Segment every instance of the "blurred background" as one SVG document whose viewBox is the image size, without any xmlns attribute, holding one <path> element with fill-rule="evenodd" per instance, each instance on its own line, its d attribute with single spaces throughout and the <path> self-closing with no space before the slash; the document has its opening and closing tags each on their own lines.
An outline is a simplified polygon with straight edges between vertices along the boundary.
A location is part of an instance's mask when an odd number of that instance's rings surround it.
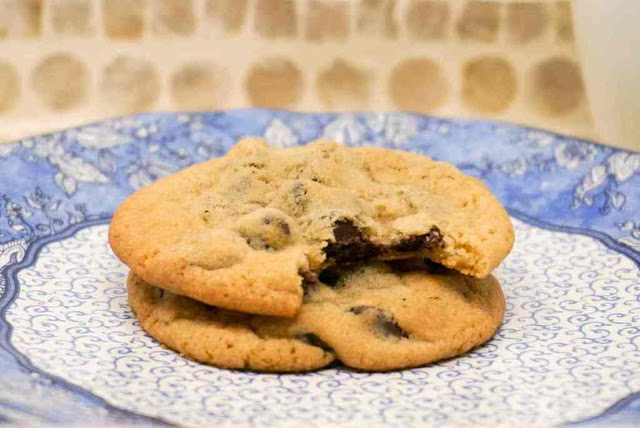
<svg viewBox="0 0 640 428">
<path fill-rule="evenodd" d="M 401 110 L 447 116 L 502 119 L 598 140 L 587 100 L 574 33 L 571 2 L 564 0 L 511 1 L 435 0 L 0 0 L 0 142 L 117 115 L 154 110 L 207 110 L 258 106 L 306 111 Z"/>
</svg>

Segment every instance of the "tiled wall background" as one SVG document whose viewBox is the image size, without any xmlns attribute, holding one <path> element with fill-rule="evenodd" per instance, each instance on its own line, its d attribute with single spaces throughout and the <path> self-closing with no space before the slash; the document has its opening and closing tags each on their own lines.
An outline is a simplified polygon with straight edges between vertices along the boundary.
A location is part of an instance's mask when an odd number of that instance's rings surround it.
<svg viewBox="0 0 640 428">
<path fill-rule="evenodd" d="M 0 141 L 110 116 L 149 110 L 198 110 L 261 106 L 313 111 L 376 110 L 406 110 L 450 116 L 499 118 L 594 138 L 573 38 L 569 1 L 348 0 L 0 0 Z"/>
</svg>

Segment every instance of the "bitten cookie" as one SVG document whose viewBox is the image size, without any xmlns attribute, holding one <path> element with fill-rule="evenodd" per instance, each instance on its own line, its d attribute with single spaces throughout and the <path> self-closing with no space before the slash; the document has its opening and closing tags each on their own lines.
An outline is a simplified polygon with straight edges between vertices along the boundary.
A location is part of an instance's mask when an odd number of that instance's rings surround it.
<svg viewBox="0 0 640 428">
<path fill-rule="evenodd" d="M 404 262 L 378 263 L 341 270 L 324 271 L 320 281 L 308 288 L 305 300 L 294 318 L 281 318 L 246 314 L 213 307 L 150 285 L 131 272 L 128 282 L 129 301 L 143 328 L 158 341 L 192 359 L 220 367 L 264 371 L 302 371 L 324 367 L 336 359 L 353 368 L 375 371 L 389 370 L 420 366 L 434 361 L 459 355 L 491 338 L 502 322 L 505 306 L 501 289 L 495 278 L 476 279 L 450 270 L 438 268 L 431 273 L 423 266 L 408 265 Z"/>
<path fill-rule="evenodd" d="M 224 157 L 198 164 L 163 179 L 133 194 L 118 208 L 111 223 L 109 241 L 116 255 L 138 275 L 149 283 L 215 306 L 257 314 L 292 316 L 302 303 L 303 285 L 331 266 L 385 260 L 425 257 L 469 275 L 484 278 L 502 261 L 512 248 L 514 233 L 508 215 L 499 202 L 481 182 L 463 174 L 452 165 L 433 161 L 422 155 L 371 147 L 349 148 L 334 142 L 318 141 L 303 147 L 273 149 L 261 140 L 249 139 L 240 142 Z"/>
</svg>

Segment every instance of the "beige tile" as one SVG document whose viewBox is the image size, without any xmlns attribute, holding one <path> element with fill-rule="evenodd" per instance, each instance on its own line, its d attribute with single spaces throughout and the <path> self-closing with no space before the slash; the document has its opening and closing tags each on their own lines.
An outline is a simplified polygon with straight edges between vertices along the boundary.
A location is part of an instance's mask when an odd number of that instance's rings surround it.
<svg viewBox="0 0 640 428">
<path fill-rule="evenodd" d="M 122 113 L 132 113 L 147 110 L 153 107 L 159 96 L 161 89 L 160 79 L 157 71 L 151 63 L 141 59 L 125 56 L 119 56 L 110 62 L 103 71 L 100 89 L 103 103 L 107 111 Z"/>
<path fill-rule="evenodd" d="M 426 58 L 411 58 L 401 62 L 392 70 L 389 81 L 389 94 L 394 106 L 401 110 L 420 112 L 433 112 L 443 105 L 448 99 L 450 95 L 450 86 L 437 62 Z"/>
<path fill-rule="evenodd" d="M 194 62 L 183 65 L 173 73 L 170 78 L 170 92 L 172 105 L 183 110 L 205 110 L 220 106 L 224 104 L 226 92 L 225 90 L 229 84 L 229 77 L 227 72 L 219 67 L 203 62 Z"/>
<path fill-rule="evenodd" d="M 0 113 L 7 112 L 11 109 L 19 97 L 20 95 L 20 77 L 15 66 L 8 62 L 4 61 L 0 61 Z"/>
<path fill-rule="evenodd" d="M 85 36 L 92 34 L 91 19 L 91 10 L 92 4 L 91 0 L 51 0 L 51 25 L 54 32 L 62 35 Z"/>
<path fill-rule="evenodd" d="M 297 27 L 296 4 L 294 0 L 256 0 L 255 16 L 254 20 L 255 24 L 255 30 L 258 35 L 267 39 L 288 38 L 294 38 L 297 33 Z"/>
<path fill-rule="evenodd" d="M 529 89 L 529 96 L 533 108 L 540 114 L 550 117 L 559 117 L 567 114 L 577 109 L 584 100 L 584 87 L 579 66 L 572 60 L 560 57 L 552 57 L 536 65 L 532 71 Z"/>
<path fill-rule="evenodd" d="M 351 64 L 347 60 L 339 59 L 333 62 L 330 66 L 319 73 L 316 79 L 316 89 L 318 97 L 323 105 L 330 109 L 337 110 L 345 110 L 364 109 L 369 103 L 371 92 L 370 84 L 371 77 L 370 72 Z"/>
<path fill-rule="evenodd" d="M 334 40 L 345 40 L 349 33 L 349 5 L 347 1 L 341 0 L 329 2 L 325 0 L 309 0 L 307 4 L 306 21 L 306 38 L 311 41 Z"/>
<path fill-rule="evenodd" d="M 491 42 L 496 40 L 500 26 L 500 10 L 502 6 L 500 3 L 479 1 L 473 1 L 466 4 L 456 24 L 457 33 L 462 40 L 474 40 L 478 41 Z"/>
<path fill-rule="evenodd" d="M 41 35 L 42 17 L 42 0 L 0 0 L 0 39 L 7 38 L 30 39 L 37 38 Z"/>
<path fill-rule="evenodd" d="M 394 9 L 397 3 L 393 0 L 360 0 L 358 4 L 357 13 L 357 29 L 359 33 L 368 36 L 392 39 L 396 39 L 398 32 L 398 24 L 394 17 Z"/>
<path fill-rule="evenodd" d="M 506 26 L 508 38 L 511 42 L 522 43 L 529 42 L 538 38 L 542 35 L 548 26 L 550 17 L 549 16 L 546 3 L 514 3 L 507 5 L 507 13 Z"/>
<path fill-rule="evenodd" d="M 146 0 L 102 0 L 102 11 L 104 30 L 108 38 L 115 39 L 135 40 L 142 38 L 145 31 L 145 16 L 147 5 Z"/>
<path fill-rule="evenodd" d="M 46 58 L 38 64 L 31 74 L 31 85 L 35 93 L 46 106 L 53 110 L 67 110 L 76 107 L 88 98 L 89 78 L 89 73 L 85 64 L 69 53 L 59 53 Z"/>
<path fill-rule="evenodd" d="M 252 66 L 246 78 L 245 87 L 251 105 L 263 107 L 286 108 L 294 106 L 301 98 L 304 90 L 302 73 L 296 65 L 288 59 L 280 57 L 274 57 L 260 62 Z"/>
<path fill-rule="evenodd" d="M 154 34 L 165 36 L 169 35 L 186 36 L 193 34 L 196 27 L 196 16 L 193 7 L 193 2 L 190 0 L 154 0 L 149 4 L 151 5 L 152 27 Z"/>
<path fill-rule="evenodd" d="M 246 11 L 247 7 L 247 0 L 208 0 L 206 4 L 205 15 L 206 19 L 210 21 L 213 27 L 221 29 L 223 33 L 230 34 L 235 34 L 239 33 L 245 22 Z"/>
<path fill-rule="evenodd" d="M 492 114 L 506 110 L 516 97 L 517 89 L 517 81 L 516 72 L 512 65 L 505 59 L 498 57 L 481 57 L 467 61 L 464 65 L 462 79 L 462 100 L 466 106 L 480 113 Z"/>
<path fill-rule="evenodd" d="M 558 1 L 555 6 L 555 32 L 558 40 L 565 42 L 574 42 L 574 32 L 571 8 L 571 5 L 569 1 Z"/>
<path fill-rule="evenodd" d="M 410 38 L 417 40 L 439 40 L 444 38 L 449 25 L 450 15 L 449 4 L 445 1 L 423 0 L 412 0 L 408 8 L 406 15 L 406 22 L 407 32 Z"/>
</svg>

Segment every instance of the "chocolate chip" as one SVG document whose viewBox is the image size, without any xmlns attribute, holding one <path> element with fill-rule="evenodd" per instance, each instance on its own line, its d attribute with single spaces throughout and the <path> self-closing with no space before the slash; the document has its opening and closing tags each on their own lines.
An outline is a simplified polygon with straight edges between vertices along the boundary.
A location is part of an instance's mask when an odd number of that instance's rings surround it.
<svg viewBox="0 0 640 428">
<path fill-rule="evenodd" d="M 306 333 L 308 334 L 303 334 L 296 337 L 299 340 L 307 344 L 318 347 L 328 352 L 333 352 L 332 347 L 325 342 L 321 340 L 318 336 L 312 333 Z"/>
<path fill-rule="evenodd" d="M 204 211 L 201 217 L 202 217 L 203 222 L 208 223 L 210 219 L 210 210 L 204 210 Z"/>
<path fill-rule="evenodd" d="M 325 269 L 319 274 L 318 278 L 320 282 L 331 287 L 333 287 L 337 285 L 341 278 L 340 274 L 337 270 L 329 269 Z"/>
<path fill-rule="evenodd" d="M 410 238 L 405 239 L 392 246 L 393 250 L 400 252 L 413 252 L 418 251 L 423 248 L 424 243 L 426 235 L 417 235 L 419 236 L 414 236 Z"/>
<path fill-rule="evenodd" d="M 429 235 L 427 239 L 430 248 L 445 248 L 444 238 L 440 229 L 435 226 L 433 226 L 430 230 L 428 234 Z"/>
<path fill-rule="evenodd" d="M 404 252 L 414 252 L 436 248 L 441 248 L 445 245 L 440 230 L 434 226 L 427 233 L 410 237 L 402 240 L 391 247 L 391 251 Z"/>
<path fill-rule="evenodd" d="M 256 250 L 270 250 L 271 246 L 266 243 L 263 239 L 259 237 L 251 236 L 252 237 L 247 237 L 246 240 L 249 246 Z"/>
<path fill-rule="evenodd" d="M 418 271 L 424 269 L 424 265 L 421 260 L 413 259 L 399 259 L 395 260 L 391 260 L 385 262 L 394 272 L 404 273 L 405 272 Z"/>
<path fill-rule="evenodd" d="M 280 226 L 283 233 L 283 234 L 288 235 L 290 234 L 290 229 L 289 225 L 285 222 L 281 223 L 278 225 Z"/>
<path fill-rule="evenodd" d="M 383 253 L 396 252 L 402 253 L 423 251 L 435 248 L 443 248 L 444 242 L 440 230 L 434 226 L 427 233 L 407 238 L 391 246 L 386 248 L 378 246 L 367 240 L 359 228 L 350 219 L 340 219 L 334 223 L 333 229 L 334 237 L 334 242 L 329 243 L 325 249 L 326 257 L 338 264 L 348 264 L 366 261 Z"/>
<path fill-rule="evenodd" d="M 325 253 L 329 259 L 333 260 L 339 264 L 349 264 L 364 261 L 372 258 L 380 253 L 379 248 L 364 238 L 361 232 L 350 219 L 340 219 L 334 223 L 333 230 L 335 242 L 329 243 L 325 249 Z"/>
<path fill-rule="evenodd" d="M 265 225 L 269 225 L 273 224 L 280 228 L 281 232 L 286 236 L 290 235 L 290 227 L 288 223 L 283 219 L 278 217 L 269 216 L 262 218 L 262 223 Z"/>
<path fill-rule="evenodd" d="M 392 336 L 399 338 L 405 338 L 409 335 L 400 327 L 395 319 L 380 310 L 376 316 L 376 329 L 386 337 Z"/>
<path fill-rule="evenodd" d="M 298 273 L 303 279 L 302 283 L 303 291 L 304 292 L 303 297 L 306 298 L 310 296 L 318 286 L 320 282 L 316 274 L 306 269 L 299 269 Z"/>
<path fill-rule="evenodd" d="M 314 283 L 318 282 L 318 278 L 317 275 L 309 270 L 305 269 L 299 269 L 298 274 L 303 278 L 303 282 L 310 283 Z"/>
<path fill-rule="evenodd" d="M 389 337 L 405 338 L 409 335 L 402 329 L 394 318 L 383 310 L 369 305 L 361 305 L 359 306 L 352 307 L 348 310 L 354 314 L 359 315 L 369 311 L 375 311 L 374 325 L 376 330 L 384 336 Z"/>
<path fill-rule="evenodd" d="M 358 315 L 368 310 L 375 310 L 377 309 L 373 306 L 365 305 L 361 305 L 359 306 L 351 307 L 349 310 L 350 312 L 355 314 Z"/>
<path fill-rule="evenodd" d="M 451 270 L 444 266 L 428 259 L 424 259 L 423 262 L 426 269 L 428 273 L 436 275 L 442 275 L 447 274 L 451 272 Z"/>
<path fill-rule="evenodd" d="M 346 244 L 354 242 L 362 239 L 361 233 L 351 220 L 342 219 L 337 221 L 334 225 L 333 229 L 335 241 L 340 244 Z"/>
<path fill-rule="evenodd" d="M 302 183 L 297 181 L 292 190 L 293 198 L 293 199 L 296 205 L 304 205 L 307 201 L 307 191 L 306 186 Z"/>
</svg>

